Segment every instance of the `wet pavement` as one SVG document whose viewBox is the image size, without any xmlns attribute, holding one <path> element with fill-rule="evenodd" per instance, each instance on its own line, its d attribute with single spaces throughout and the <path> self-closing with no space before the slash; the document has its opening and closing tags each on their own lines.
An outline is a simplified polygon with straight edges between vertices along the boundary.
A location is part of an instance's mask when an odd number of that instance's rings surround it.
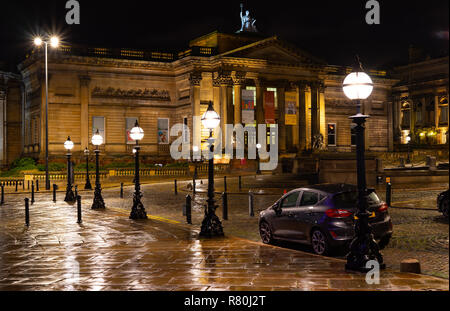
<svg viewBox="0 0 450 311">
<path fill-rule="evenodd" d="M 149 214 L 158 216 L 145 221 L 133 221 L 128 219 L 132 188 L 126 188 L 124 200 L 118 199 L 118 189 L 105 190 L 104 194 L 107 207 L 105 211 L 91 211 L 92 192 L 83 193 L 83 224 L 78 226 L 76 208 L 63 202 L 63 193 L 58 193 L 58 203 L 52 203 L 50 194 L 37 194 L 35 204 L 30 207 L 30 228 L 24 226 L 24 212 L 23 195 L 6 196 L 6 205 L 0 207 L 0 291 L 26 290 L 132 290 L 191 291 L 228 290 L 232 291 L 315 290 L 449 290 L 449 280 L 421 275 L 405 274 L 388 270 L 381 272 L 381 284 L 367 285 L 364 274 L 344 271 L 344 260 L 318 256 L 298 250 L 264 245 L 260 243 L 230 236 L 221 239 L 205 240 L 197 239 L 199 223 L 203 216 L 200 197 L 193 216 L 194 226 L 183 225 L 182 211 L 180 203 L 184 202 L 184 194 L 174 195 L 167 189 L 172 189 L 172 183 L 144 186 L 144 203 Z M 230 209 L 230 220 L 224 223 L 226 233 L 234 219 L 239 219 L 242 212 Z M 176 214 L 171 210 L 176 207 L 180 208 Z M 246 204 L 247 200 L 241 199 L 241 206 Z M 170 214 L 179 215 L 165 220 Z M 249 220 L 243 217 L 242 222 Z"/>
</svg>

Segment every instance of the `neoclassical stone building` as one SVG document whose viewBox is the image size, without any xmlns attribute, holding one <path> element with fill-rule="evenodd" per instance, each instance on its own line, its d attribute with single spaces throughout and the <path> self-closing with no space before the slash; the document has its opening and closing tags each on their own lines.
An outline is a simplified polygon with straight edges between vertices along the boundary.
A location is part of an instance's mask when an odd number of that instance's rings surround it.
<svg viewBox="0 0 450 311">
<path fill-rule="evenodd" d="M 23 137 L 22 128 L 23 112 L 22 105 L 23 98 L 22 94 L 24 89 L 20 75 L 0 71 L 0 168 L 5 167 L 21 155 L 23 148 Z"/>
<path fill-rule="evenodd" d="M 394 107 L 393 111 L 394 129 L 395 134 L 394 139 L 396 144 L 403 145 L 407 143 L 406 137 L 410 135 L 412 144 L 420 146 L 443 145 L 448 144 L 449 140 L 448 134 L 449 124 L 449 106 L 448 102 L 449 96 L 449 56 L 435 59 L 431 59 L 412 63 L 405 66 L 394 68 L 393 76 L 400 81 L 393 89 L 393 99 Z"/>
<path fill-rule="evenodd" d="M 65 152 L 63 144 L 69 135 L 75 143 L 74 153 L 81 153 L 86 147 L 94 149 L 90 142 L 94 130 L 99 129 L 105 140 L 104 154 L 112 157 L 129 156 L 133 143 L 126 135 L 137 118 L 146 135 L 142 143 L 144 155 L 160 159 L 169 158 L 169 144 L 177 137 L 169 137 L 168 131 L 173 124 L 186 123 L 192 130 L 193 116 L 201 116 L 206 109 L 209 101 L 213 101 L 215 109 L 221 116 L 223 129 L 225 124 L 279 124 L 279 149 L 281 154 L 299 154 L 312 149 L 315 137 L 320 133 L 324 139 L 324 148 L 335 152 L 351 152 L 354 144 L 351 121 L 347 118 L 356 112 L 354 104 L 346 98 L 342 90 L 342 82 L 351 67 L 331 65 L 278 38 L 246 33 L 230 34 L 215 32 L 191 41 L 188 49 L 179 53 L 122 49 L 86 48 L 65 45 L 49 55 L 49 148 L 50 158 L 61 157 Z M 43 159 L 45 152 L 45 97 L 43 52 L 36 48 L 19 67 L 24 83 L 23 155 Z M 385 71 L 368 71 L 375 83 L 374 94 L 364 103 L 363 112 L 372 115 L 367 124 L 367 149 L 376 152 L 392 151 L 394 141 L 391 94 L 392 86 L 399 81 L 388 78 Z M 203 137 L 207 138 L 207 131 L 203 131 Z"/>
</svg>

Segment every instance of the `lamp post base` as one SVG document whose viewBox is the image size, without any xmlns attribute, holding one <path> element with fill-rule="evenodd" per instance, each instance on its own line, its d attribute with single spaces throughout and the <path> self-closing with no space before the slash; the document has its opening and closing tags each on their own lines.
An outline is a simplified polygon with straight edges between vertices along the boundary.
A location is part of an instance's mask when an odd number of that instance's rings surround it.
<svg viewBox="0 0 450 311">
<path fill-rule="evenodd" d="M 139 194 L 135 193 L 134 196 L 133 200 L 133 204 L 130 216 L 129 218 L 133 220 L 144 220 L 148 219 L 148 217 L 145 209 L 141 201 L 142 194 Z"/>
<path fill-rule="evenodd" d="M 88 180 L 85 185 L 84 190 L 93 190 L 92 186 L 89 180 Z"/>
<path fill-rule="evenodd" d="M 101 192 L 101 188 L 97 186 L 95 189 L 94 195 L 94 199 L 93 204 L 91 208 L 95 210 L 98 209 L 104 209 L 106 208 L 105 205 Z"/>
<path fill-rule="evenodd" d="M 372 230 L 368 221 L 369 213 L 365 213 L 363 214 L 358 214 L 355 226 L 355 236 L 350 245 L 350 251 L 347 257 L 347 262 L 344 269 L 348 270 L 362 272 L 366 273 L 374 268 L 370 266 L 366 267 L 368 261 L 377 261 L 381 269 L 385 269 L 385 265 L 383 262 L 383 257 L 376 242 L 373 237 Z M 362 228 L 366 228 L 365 229 L 363 233 Z"/>
<path fill-rule="evenodd" d="M 72 190 L 72 186 L 67 186 L 66 195 L 64 201 L 68 203 L 74 203 L 76 200 L 75 196 Z"/>
<path fill-rule="evenodd" d="M 202 223 L 200 235 L 198 236 L 203 237 L 209 238 L 216 237 L 223 237 L 224 235 L 223 227 L 221 221 L 211 208 L 208 208 L 206 205 L 207 212 L 205 213 L 205 217 Z M 215 206 L 214 209 L 215 211 Z"/>
</svg>

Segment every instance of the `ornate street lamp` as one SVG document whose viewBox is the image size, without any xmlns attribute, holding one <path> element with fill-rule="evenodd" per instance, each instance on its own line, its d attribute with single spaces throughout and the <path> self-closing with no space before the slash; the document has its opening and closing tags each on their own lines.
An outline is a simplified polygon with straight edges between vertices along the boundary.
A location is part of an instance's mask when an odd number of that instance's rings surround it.
<svg viewBox="0 0 450 311">
<path fill-rule="evenodd" d="M 218 114 L 214 111 L 212 102 L 210 102 L 207 110 L 202 118 L 202 123 L 204 127 L 210 131 L 209 144 L 210 142 L 210 149 L 208 171 L 208 197 L 207 204 L 205 207 L 205 217 L 202 223 L 200 235 L 202 237 L 206 237 L 223 236 L 224 234 L 222 224 L 221 222 L 215 213 L 216 207 L 214 199 L 214 147 L 213 130 L 219 126 L 220 122 L 220 118 Z"/>
<path fill-rule="evenodd" d="M 50 44 L 53 48 L 57 48 L 59 45 L 59 38 L 52 36 L 49 41 L 42 40 L 39 36 L 34 39 L 34 44 L 37 46 L 44 44 L 45 56 L 45 82 L 46 88 L 45 86 L 46 91 L 45 104 L 45 186 L 46 190 L 50 190 L 49 167 L 49 154 L 48 149 L 49 145 L 48 132 L 48 45 Z"/>
<path fill-rule="evenodd" d="M 367 191 L 365 167 L 365 144 L 364 133 L 365 129 L 364 125 L 369 116 L 361 114 L 361 100 L 367 99 L 371 94 L 373 90 L 373 83 L 371 79 L 363 70 L 360 63 L 359 68 L 346 77 L 343 84 L 343 91 L 347 97 L 356 103 L 357 107 L 357 114 L 350 117 L 356 125 L 356 141 L 357 163 L 358 209 L 355 222 L 355 236 L 350 245 L 350 251 L 347 257 L 346 269 L 363 272 L 368 272 L 371 268 L 366 268 L 366 262 L 373 260 L 377 260 L 380 265 L 380 268 L 384 268 L 383 259 L 372 233 L 372 229 L 369 223 L 369 214 L 367 210 Z"/>
<path fill-rule="evenodd" d="M 96 147 L 95 151 L 96 165 L 96 179 L 95 184 L 94 199 L 93 204 L 91 208 L 94 209 L 105 209 L 105 204 L 102 195 L 101 191 L 102 191 L 100 182 L 99 169 L 99 155 L 100 151 L 99 148 L 103 143 L 103 138 L 100 134 L 98 128 L 96 132 L 96 133 L 92 138 L 92 144 Z"/>
<path fill-rule="evenodd" d="M 136 119 L 135 127 L 131 129 L 130 133 L 130 137 L 136 141 L 136 145 L 133 150 L 135 157 L 135 176 L 134 180 L 135 186 L 135 190 L 133 198 L 133 204 L 130 216 L 129 218 L 135 220 L 148 219 L 145 209 L 142 202 L 141 203 L 142 194 L 140 190 L 139 161 L 139 156 L 140 148 L 139 143 L 144 137 L 144 133 L 143 129 L 139 127 L 138 121 Z"/>
<path fill-rule="evenodd" d="M 411 164 L 410 154 L 411 150 L 411 138 L 410 133 L 406 138 L 407 146 L 408 150 L 407 153 L 407 157 L 406 162 L 407 164 Z"/>
<path fill-rule="evenodd" d="M 72 190 L 72 184 L 71 177 L 72 173 L 71 166 L 71 151 L 74 147 L 74 143 L 72 142 L 70 137 L 68 137 L 68 140 L 64 143 L 64 147 L 67 151 L 67 184 L 66 195 L 64 201 L 69 203 L 73 203 L 76 199 L 74 194 Z"/>
<path fill-rule="evenodd" d="M 89 157 L 90 153 L 88 148 L 87 147 L 84 151 L 84 154 L 86 158 L 86 183 L 84 189 L 87 190 L 92 190 L 92 186 L 90 181 L 89 172 Z"/>
</svg>

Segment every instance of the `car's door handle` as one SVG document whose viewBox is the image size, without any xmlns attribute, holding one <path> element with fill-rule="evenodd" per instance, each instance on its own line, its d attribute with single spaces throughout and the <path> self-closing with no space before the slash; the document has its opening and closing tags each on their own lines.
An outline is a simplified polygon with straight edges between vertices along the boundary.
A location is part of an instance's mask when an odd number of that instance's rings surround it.
<svg viewBox="0 0 450 311">
<path fill-rule="evenodd" d="M 293 218 L 295 217 L 295 215 L 291 213 L 290 214 L 289 212 L 288 217 Z"/>
</svg>

